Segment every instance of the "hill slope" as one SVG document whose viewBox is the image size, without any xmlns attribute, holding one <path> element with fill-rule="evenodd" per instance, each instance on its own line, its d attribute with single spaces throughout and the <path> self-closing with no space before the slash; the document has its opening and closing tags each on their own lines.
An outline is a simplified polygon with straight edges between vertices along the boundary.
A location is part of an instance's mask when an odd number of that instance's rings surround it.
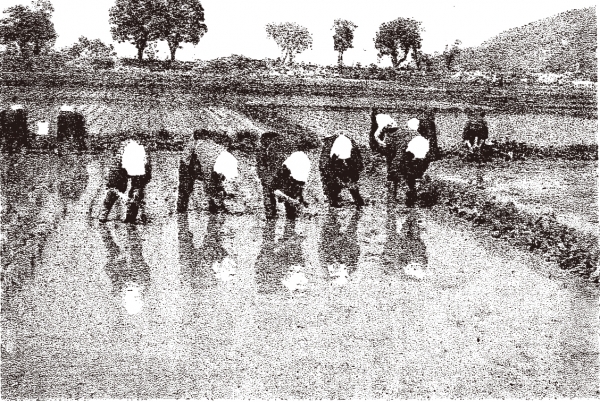
<svg viewBox="0 0 600 402">
<path fill-rule="evenodd" d="M 458 61 L 462 69 L 486 69 L 506 71 L 539 72 L 552 72 L 579 71 L 587 75 L 595 75 L 597 71 L 596 49 L 597 43 L 597 20 L 595 7 L 572 10 L 519 27 L 508 30 L 485 42 L 480 47 L 464 49 Z"/>
</svg>

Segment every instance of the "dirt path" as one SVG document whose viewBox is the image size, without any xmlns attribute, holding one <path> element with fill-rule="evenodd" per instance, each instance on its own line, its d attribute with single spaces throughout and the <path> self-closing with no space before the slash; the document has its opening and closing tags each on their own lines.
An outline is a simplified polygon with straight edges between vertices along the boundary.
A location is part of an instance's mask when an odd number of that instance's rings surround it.
<svg viewBox="0 0 600 402">
<path fill-rule="evenodd" d="M 237 207 L 241 214 L 227 215 L 222 222 L 207 215 L 197 193 L 186 220 L 174 213 L 177 156 L 159 153 L 147 197 L 150 222 L 133 230 L 115 219 L 102 226 L 94 218 L 103 194 L 104 159 L 96 157 L 82 165 L 89 177 L 80 196 L 66 202 L 49 186 L 47 197 L 23 202 L 21 215 L 35 216 L 40 211 L 65 211 L 52 219 L 56 227 L 43 242 L 31 274 L 2 298 L 2 398 L 312 398 L 412 398 L 423 397 L 480 398 L 598 397 L 598 291 L 536 256 L 513 249 L 483 233 L 475 232 L 446 216 L 400 208 L 388 212 L 383 201 L 381 177 L 372 177 L 363 188 L 371 203 L 359 214 L 355 232 L 351 206 L 333 214 L 323 205 L 318 175 L 312 174 L 306 194 L 311 206 L 292 231 L 281 218 L 273 229 L 266 227 L 260 202 L 260 187 L 250 164 L 246 162 L 242 190 L 247 199 Z M 331 271 L 324 265 L 339 244 L 348 244 L 347 257 L 356 252 L 357 270 Z M 33 175 L 31 186 L 43 189 L 57 174 Z M 235 262 L 234 268 L 225 264 L 211 270 L 217 250 Z M 427 267 L 421 271 L 404 271 L 402 261 L 420 261 Z M 142 304 L 139 314 L 128 315 L 122 303 L 134 306 Z M 63 171 L 66 182 L 75 168 Z M 12 190 L 27 194 L 27 189 L 17 187 Z"/>
</svg>

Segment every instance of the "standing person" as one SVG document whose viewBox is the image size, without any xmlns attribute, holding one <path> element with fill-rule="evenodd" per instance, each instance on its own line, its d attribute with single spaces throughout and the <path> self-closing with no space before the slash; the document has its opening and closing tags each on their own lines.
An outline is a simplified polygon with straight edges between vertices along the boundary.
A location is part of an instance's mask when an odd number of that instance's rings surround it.
<svg viewBox="0 0 600 402">
<path fill-rule="evenodd" d="M 10 153 L 19 152 L 24 147 L 30 147 L 30 135 L 27 122 L 28 118 L 27 110 L 22 106 L 24 105 L 18 103 L 18 96 L 13 96 L 11 107 L 0 112 L 0 136 L 4 144 L 4 149 Z"/>
<path fill-rule="evenodd" d="M 141 135 L 134 133 L 126 140 L 122 142 L 113 160 L 109 171 L 107 185 L 107 192 L 100 217 L 100 222 L 106 222 L 111 209 L 114 204 L 119 197 L 119 192 L 124 193 L 127 188 L 129 180 L 131 180 L 131 185 L 128 197 L 126 217 L 125 223 L 135 223 L 140 208 L 144 202 L 144 193 L 145 187 L 151 179 L 151 170 L 152 166 L 148 155 L 145 146 L 141 144 Z"/>
<path fill-rule="evenodd" d="M 418 133 L 429 141 L 430 145 L 430 157 L 431 161 L 440 160 L 441 154 L 438 143 L 437 132 L 435 121 L 435 110 L 426 106 L 421 109 L 421 112 L 419 117 L 419 122 Z"/>
<path fill-rule="evenodd" d="M 180 160 L 179 175 L 179 183 L 177 207 L 177 212 L 182 213 L 188 211 L 189 201 L 196 180 L 204 181 L 204 189 L 209 205 L 209 212 L 214 213 L 227 210 L 226 199 L 235 198 L 238 184 L 236 180 L 239 176 L 237 159 L 229 152 L 225 146 L 217 143 L 210 138 L 210 133 L 206 130 L 196 130 L 188 142 Z"/>
<path fill-rule="evenodd" d="M 358 184 L 360 174 L 364 168 L 361 152 L 356 146 L 355 142 L 343 135 L 326 137 L 323 141 L 323 145 L 319 164 L 324 193 L 332 207 L 340 207 L 339 198 L 342 189 L 347 188 L 352 196 L 357 207 L 364 206 L 364 201 L 360 194 Z"/>
<path fill-rule="evenodd" d="M 83 150 L 86 148 L 85 141 L 86 133 L 85 122 L 85 118 L 80 112 L 75 110 L 73 106 L 63 105 L 57 117 L 57 140 L 61 145 L 67 140 L 72 141 L 78 150 Z"/>
<path fill-rule="evenodd" d="M 261 136 L 260 147 L 257 157 L 257 171 L 263 187 L 263 198 L 267 220 L 276 218 L 276 197 L 284 201 L 287 219 L 296 219 L 301 207 L 307 205 L 303 197 L 303 191 L 310 172 L 310 161 L 304 150 L 297 150 L 288 142 L 279 134 L 270 132 Z M 302 147 L 296 147 L 296 149 L 302 149 Z"/>
<path fill-rule="evenodd" d="M 395 202 L 399 183 L 402 179 L 408 187 L 405 201 L 407 206 L 413 206 L 417 199 L 416 183 L 422 178 L 430 163 L 429 152 L 430 147 L 429 141 L 418 133 L 419 120 L 415 118 L 408 121 L 401 130 L 395 121 L 388 115 L 379 113 L 374 108 L 371 115 L 372 123 L 370 138 L 371 149 L 385 156 L 387 167 L 388 202 Z"/>
<path fill-rule="evenodd" d="M 489 134 L 487 122 L 485 120 L 485 111 L 478 111 L 471 109 L 466 109 L 467 119 L 463 132 L 463 141 L 467 149 L 468 154 L 476 156 L 478 159 L 480 158 L 487 139 Z"/>
</svg>

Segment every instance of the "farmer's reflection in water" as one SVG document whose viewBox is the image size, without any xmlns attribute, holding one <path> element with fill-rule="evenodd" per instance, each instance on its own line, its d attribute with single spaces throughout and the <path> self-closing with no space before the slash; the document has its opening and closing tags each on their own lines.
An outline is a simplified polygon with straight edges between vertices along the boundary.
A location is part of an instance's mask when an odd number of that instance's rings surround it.
<svg viewBox="0 0 600 402">
<path fill-rule="evenodd" d="M 131 315 L 139 313 L 142 309 L 144 304 L 144 292 L 148 288 L 150 281 L 150 269 L 143 257 L 141 240 L 137 228 L 133 225 L 127 225 L 127 243 L 124 251 L 118 246 L 109 228 L 104 223 L 100 227 L 100 232 L 108 254 L 108 259 L 105 269 L 113 284 L 113 292 L 121 298 L 121 304 L 127 313 Z"/>
<path fill-rule="evenodd" d="M 416 279 L 421 279 L 428 275 L 428 260 L 425 242 L 421 238 L 421 234 L 423 230 L 423 221 L 417 208 L 411 208 L 407 215 L 404 213 L 397 213 L 394 206 L 389 206 L 386 226 L 387 236 L 386 243 L 384 249 L 384 266 L 387 273 L 401 272 Z"/>
<path fill-rule="evenodd" d="M 286 219 L 283 234 L 280 239 L 276 240 L 276 220 L 272 219 L 268 219 L 263 230 L 263 240 L 262 247 L 256 261 L 256 277 L 259 293 L 273 293 L 284 290 L 286 288 L 291 291 L 298 290 L 300 291 L 305 290 L 308 281 L 304 272 L 305 268 L 305 262 L 302 249 L 302 245 L 303 237 L 296 233 L 295 229 L 296 221 L 292 219 Z"/>
<path fill-rule="evenodd" d="M 181 214 L 178 216 L 179 242 L 179 258 L 183 276 L 191 285 L 193 289 L 204 289 L 213 287 L 220 281 L 225 282 L 231 280 L 235 276 L 237 265 L 235 261 L 223 246 L 222 228 L 225 221 L 225 214 L 219 213 L 214 214 L 209 214 L 209 219 L 202 245 L 198 249 L 193 242 L 193 235 L 189 228 L 189 223 L 187 214 Z"/>
<path fill-rule="evenodd" d="M 360 252 L 360 247 L 357 238 L 357 229 L 360 216 L 360 209 L 354 209 L 353 211 L 342 209 L 330 208 L 327 216 L 324 221 L 321 233 L 321 240 L 319 246 L 319 252 L 321 261 L 329 279 L 334 283 L 341 286 L 347 283 L 351 274 L 357 269 Z"/>
<path fill-rule="evenodd" d="M 83 194 L 88 184 L 89 176 L 87 169 L 87 161 L 85 156 L 81 155 L 66 154 L 60 157 L 57 175 L 58 194 L 62 202 L 62 217 L 65 217 L 70 207 L 77 203 Z"/>
</svg>

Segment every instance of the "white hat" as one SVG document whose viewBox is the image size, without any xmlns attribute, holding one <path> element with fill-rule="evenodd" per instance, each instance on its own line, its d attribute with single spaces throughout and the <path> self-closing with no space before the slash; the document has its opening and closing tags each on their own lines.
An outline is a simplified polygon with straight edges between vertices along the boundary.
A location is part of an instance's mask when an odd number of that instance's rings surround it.
<svg viewBox="0 0 600 402">
<path fill-rule="evenodd" d="M 217 158 L 214 165 L 213 170 L 217 173 L 222 174 L 226 180 L 232 180 L 238 177 L 239 174 L 238 169 L 238 162 L 236 158 L 232 154 L 227 151 L 222 151 Z"/>
<path fill-rule="evenodd" d="M 145 170 L 146 158 L 145 148 L 134 140 L 128 140 L 124 148 L 122 156 L 122 166 L 127 172 L 129 176 L 141 176 L 145 174 Z"/>
<path fill-rule="evenodd" d="M 306 154 L 302 151 L 298 151 L 293 153 L 284 161 L 283 165 L 287 167 L 290 171 L 293 178 L 301 182 L 306 182 L 308 178 L 310 171 L 310 161 Z"/>
<path fill-rule="evenodd" d="M 421 136 L 416 136 L 410 141 L 406 150 L 407 152 L 411 152 L 417 159 L 423 159 L 426 155 L 429 150 L 429 141 Z"/>
<path fill-rule="evenodd" d="M 392 128 L 398 128 L 398 126 L 395 120 L 390 116 L 386 114 L 379 114 L 376 116 L 377 128 L 377 129 L 374 134 L 375 138 L 379 138 L 379 136 L 382 130 L 387 127 Z"/>
<path fill-rule="evenodd" d="M 337 139 L 334 142 L 331 149 L 330 156 L 337 155 L 339 159 L 346 159 L 350 158 L 352 148 L 352 144 L 350 139 L 343 135 L 339 135 Z"/>
<path fill-rule="evenodd" d="M 12 110 L 16 110 L 23 109 L 23 106 L 20 104 L 14 104 L 16 105 L 12 105 L 11 108 Z"/>
<path fill-rule="evenodd" d="M 376 120 L 379 131 L 380 130 L 386 127 L 395 128 L 399 127 L 398 126 L 395 120 L 390 116 L 386 114 L 379 114 L 376 116 Z"/>
<path fill-rule="evenodd" d="M 419 127 L 419 123 L 420 123 L 419 119 L 415 118 L 414 118 L 407 121 L 407 126 L 412 130 L 417 131 Z"/>
<path fill-rule="evenodd" d="M 61 107 L 61 111 L 65 111 L 72 112 L 74 111 L 74 107 L 72 106 L 64 105 Z"/>
</svg>

